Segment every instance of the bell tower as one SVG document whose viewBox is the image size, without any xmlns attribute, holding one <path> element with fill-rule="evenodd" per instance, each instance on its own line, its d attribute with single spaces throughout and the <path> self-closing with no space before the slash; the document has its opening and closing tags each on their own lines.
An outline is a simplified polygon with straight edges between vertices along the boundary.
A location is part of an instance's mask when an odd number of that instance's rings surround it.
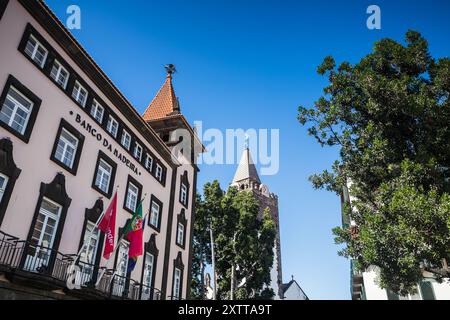
<svg viewBox="0 0 450 320">
<path fill-rule="evenodd" d="M 281 288 L 282 282 L 281 249 L 280 242 L 280 236 L 278 202 L 278 197 L 276 194 L 269 192 L 268 186 L 262 183 L 259 177 L 249 149 L 247 143 L 246 144 L 232 182 L 229 186 L 235 186 L 241 191 L 251 191 L 254 195 L 259 204 L 260 211 L 257 219 L 261 219 L 265 209 L 269 208 L 273 220 L 275 224 L 277 233 L 276 234 L 274 250 L 274 258 L 273 265 L 270 272 L 271 276 L 271 282 L 270 286 L 273 290 L 275 294 L 274 299 L 282 299 L 282 292 Z"/>
</svg>

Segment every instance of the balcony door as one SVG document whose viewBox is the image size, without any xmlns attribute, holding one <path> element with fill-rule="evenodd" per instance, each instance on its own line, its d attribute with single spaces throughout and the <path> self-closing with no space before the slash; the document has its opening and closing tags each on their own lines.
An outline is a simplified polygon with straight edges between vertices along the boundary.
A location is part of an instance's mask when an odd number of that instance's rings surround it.
<svg viewBox="0 0 450 320">
<path fill-rule="evenodd" d="M 42 200 L 41 204 L 30 242 L 31 242 L 27 251 L 27 256 L 25 262 L 24 269 L 29 271 L 38 272 L 44 272 L 48 268 L 56 233 L 62 210 L 62 206 L 44 197 Z"/>
<path fill-rule="evenodd" d="M 81 285 L 85 285 L 91 281 L 93 277 L 95 266 L 96 259 L 100 236 L 100 231 L 93 222 L 87 221 L 86 225 L 86 229 L 84 235 L 83 244 L 85 245 L 84 249 L 81 253 L 80 258 L 80 270 L 78 275 Z"/>
<path fill-rule="evenodd" d="M 123 296 L 126 285 L 126 280 L 128 264 L 128 259 L 129 243 L 123 240 L 122 241 L 119 248 L 118 253 L 116 268 L 116 274 L 114 280 L 113 295 L 118 296 Z"/>
<path fill-rule="evenodd" d="M 151 254 L 147 252 L 145 255 L 144 268 L 144 273 L 142 281 L 143 287 L 142 285 L 142 290 L 141 299 L 144 300 L 152 300 L 152 296 L 153 286 L 152 282 L 154 269 L 154 256 Z"/>
</svg>

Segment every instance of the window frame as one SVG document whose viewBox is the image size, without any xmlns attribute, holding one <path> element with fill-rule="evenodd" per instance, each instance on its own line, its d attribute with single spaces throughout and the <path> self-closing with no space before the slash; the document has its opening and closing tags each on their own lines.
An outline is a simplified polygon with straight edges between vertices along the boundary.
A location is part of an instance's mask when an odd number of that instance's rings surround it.
<svg viewBox="0 0 450 320">
<path fill-rule="evenodd" d="M 142 194 L 142 188 L 143 190 L 142 184 L 141 184 L 135 179 L 130 175 L 128 175 L 128 176 L 125 193 L 124 201 L 123 205 L 123 209 L 133 215 L 138 205 L 141 200 Z M 133 210 L 127 206 L 130 184 L 137 188 L 138 193 L 137 191 L 136 197 L 137 195 L 136 202 L 136 208 Z"/>
<path fill-rule="evenodd" d="M 0 203 L 0 227 L 6 213 L 8 206 L 10 200 L 15 186 L 16 181 L 22 171 L 16 166 L 13 155 L 13 141 L 7 138 L 2 138 L 0 141 L 0 157 L 5 160 L 0 162 L 0 173 L 8 178 Z"/>
<path fill-rule="evenodd" d="M 171 296 L 172 300 L 181 300 L 183 295 L 183 281 L 184 281 L 183 277 L 184 269 L 184 265 L 182 261 L 182 254 L 179 250 L 176 259 L 174 259 L 173 263 L 172 284 L 172 291 Z M 179 289 L 178 287 L 179 292 L 179 296 L 175 297 L 175 282 L 176 270 L 178 270 L 180 274 L 179 281 Z"/>
<path fill-rule="evenodd" d="M 90 246 L 89 242 L 82 252 L 86 253 L 85 255 L 86 261 L 82 261 L 82 256 L 80 253 L 80 261 L 84 262 L 85 263 L 95 265 L 96 257 L 98 253 L 100 244 L 101 236 L 101 231 L 98 227 L 95 227 L 95 222 L 87 220 L 85 226 L 85 231 L 83 235 L 83 245 L 87 239 L 88 235 L 92 232 L 88 230 L 89 225 L 93 230 L 91 238 L 96 240 L 95 246 L 92 253 L 92 261 L 89 261 L 89 259 L 87 259 L 86 254 L 90 252 L 89 248 Z"/>
<path fill-rule="evenodd" d="M 91 209 L 86 208 L 85 210 L 83 226 L 79 241 L 78 251 L 80 251 L 84 244 L 84 240 L 88 231 L 87 228 L 88 224 L 90 223 L 95 225 L 103 211 L 104 206 L 103 204 L 103 200 L 100 198 L 95 201 L 95 203 Z M 104 233 L 100 232 L 93 264 L 94 266 L 93 272 L 91 276 L 91 280 L 94 284 L 97 280 L 98 272 L 102 255 L 103 246 L 104 240 Z"/>
<path fill-rule="evenodd" d="M 180 202 L 185 205 L 186 205 L 187 201 L 188 193 L 188 187 L 184 184 L 186 183 L 181 182 L 180 187 Z"/>
<path fill-rule="evenodd" d="M 85 108 L 88 100 L 89 95 L 89 91 L 77 78 L 74 83 L 72 88 L 72 92 L 70 94 L 71 98 L 79 105 L 83 108 Z M 80 91 L 83 90 L 86 92 L 85 99 L 82 103 L 78 99 L 80 95 Z M 77 85 L 78 85 L 80 90 L 77 90 L 76 98 L 74 95 Z"/>
<path fill-rule="evenodd" d="M 106 108 L 101 105 L 95 97 L 92 101 L 90 112 L 89 112 L 92 117 L 97 123 L 102 124 L 102 123 L 104 119 L 105 109 Z M 99 109 L 103 110 L 101 111 L 101 115 L 99 120 L 97 117 L 96 117 L 98 113 Z"/>
<path fill-rule="evenodd" d="M 162 182 L 163 170 L 162 166 L 158 163 L 156 165 L 155 173 L 155 177 L 158 181 Z M 158 176 L 158 169 L 160 169 L 160 173 Z"/>
<path fill-rule="evenodd" d="M 146 156 L 144 166 L 151 174 L 153 167 L 153 157 L 148 153 L 146 153 Z M 150 166 L 148 166 L 148 163 L 150 163 Z M 150 158 L 150 162 L 149 160 Z"/>
<path fill-rule="evenodd" d="M 150 201 L 149 212 L 149 218 L 147 224 L 153 229 L 158 232 L 160 232 L 162 218 L 163 212 L 163 204 L 157 197 L 152 194 Z M 153 212 L 152 211 L 153 203 L 155 203 L 159 208 L 158 214 L 157 225 L 155 226 L 152 222 L 152 216 Z"/>
<path fill-rule="evenodd" d="M 155 271 L 155 259 L 156 261 L 155 255 L 147 251 L 144 252 L 143 274 L 148 269 L 146 268 L 147 262 L 147 257 L 150 256 L 151 258 L 151 267 L 150 282 L 149 284 L 145 284 L 145 283 L 147 280 L 144 274 L 143 275 L 142 280 L 142 284 L 150 288 L 150 290 L 155 287 L 153 282 Z"/>
<path fill-rule="evenodd" d="M 72 201 L 72 199 L 67 195 L 66 190 L 65 176 L 61 173 L 59 171 L 50 183 L 41 182 L 39 190 L 39 194 L 31 224 L 28 231 L 27 242 L 32 244 L 32 238 L 44 197 L 62 207 L 61 211 L 59 213 L 59 219 L 52 245 L 51 249 L 57 251 L 59 247 L 61 238 L 65 225 L 65 221 L 68 209 Z M 23 254 L 20 261 L 20 266 L 23 267 L 26 265 L 26 260 L 29 255 L 34 249 L 32 246 L 28 246 L 26 254 Z M 52 272 L 55 264 L 56 256 L 52 254 L 47 262 L 48 272 Z"/>
<path fill-rule="evenodd" d="M 41 104 L 42 100 L 39 98 L 31 91 L 17 79 L 13 76 L 9 75 L 3 89 L 2 93 L 0 97 L 0 113 L 3 108 L 3 106 L 6 100 L 10 87 L 14 87 L 18 92 L 34 104 L 29 114 L 27 122 L 24 130 L 22 134 L 16 130 L 3 121 L 0 121 L 0 126 L 18 138 L 26 143 L 28 143 L 30 139 Z"/>
<path fill-rule="evenodd" d="M 33 63 L 41 69 L 44 69 L 45 66 L 49 56 L 49 49 L 47 49 L 46 45 L 40 41 L 36 35 L 32 32 L 31 31 L 28 35 L 24 44 L 23 52 Z M 43 59 L 41 63 L 40 63 L 34 59 L 37 51 L 37 47 L 41 47 L 45 50 L 45 54 Z M 32 39 L 36 42 L 36 46 L 33 49 L 32 55 L 29 54 L 26 50 L 28 43 L 30 40 L 30 38 L 34 38 Z"/>
<path fill-rule="evenodd" d="M 78 168 L 82 152 L 85 137 L 68 122 L 62 118 L 57 132 L 51 154 L 49 159 L 51 160 L 72 174 L 76 176 Z M 78 139 L 78 144 L 74 156 L 72 167 L 67 166 L 65 163 L 56 158 L 56 151 L 58 146 L 60 135 L 61 137 L 62 130 L 65 130 L 73 136 Z"/>
<path fill-rule="evenodd" d="M 111 158 L 106 155 L 103 151 L 99 150 L 97 160 L 94 171 L 93 179 L 91 187 L 98 192 L 109 199 L 111 198 L 115 181 L 115 178 L 117 169 L 117 165 Z M 99 166 L 101 160 L 105 162 L 110 166 L 112 167 L 112 171 L 110 181 L 107 192 L 105 192 L 98 187 L 95 183 L 96 181 L 97 173 Z"/>
<path fill-rule="evenodd" d="M 177 230 L 176 241 L 178 245 L 184 246 L 185 232 L 185 225 L 180 222 L 178 222 L 177 226 Z M 181 242 L 179 238 L 180 236 L 180 231 L 182 231 Z"/>
<path fill-rule="evenodd" d="M 0 203 L 2 203 L 2 201 L 6 192 L 9 183 L 9 179 L 10 180 L 8 176 L 0 172 L 0 177 L 3 178 L 3 185 L 0 185 Z"/>
<path fill-rule="evenodd" d="M 189 205 L 189 201 L 190 185 L 187 172 L 186 169 L 180 177 L 180 181 L 179 198 L 179 202 L 187 209 Z M 185 188 L 185 193 L 186 195 L 184 200 L 182 199 L 183 189 L 183 185 Z"/>
<path fill-rule="evenodd" d="M 156 292 L 154 289 L 158 267 L 158 259 L 159 251 L 156 245 L 156 234 L 152 233 L 149 238 L 148 242 L 144 243 L 144 258 L 147 253 L 153 256 L 153 272 L 152 274 L 150 296 L 145 299 L 150 300 L 154 300 L 154 298 L 157 294 L 159 297 L 159 292 Z M 145 264 L 145 260 L 142 266 L 141 279 L 141 283 L 144 283 Z M 140 296 L 141 301 L 143 297 L 142 295 L 143 293 L 143 289 Z"/>
<path fill-rule="evenodd" d="M 134 147 L 133 154 L 134 158 L 140 162 L 142 161 L 143 147 L 138 143 L 140 142 L 135 141 L 135 145 Z M 137 150 L 140 150 L 139 157 L 137 154 Z"/>
<path fill-rule="evenodd" d="M 127 151 L 130 151 L 132 141 L 132 137 L 130 133 L 125 129 L 123 129 L 122 132 L 121 136 L 120 143 Z M 126 143 L 126 137 L 128 137 L 128 146 L 124 144 L 124 140 Z"/>
<path fill-rule="evenodd" d="M 128 276 L 128 272 L 129 252 L 130 242 L 123 238 L 119 244 L 118 242 L 119 248 L 115 257 L 114 266 L 115 270 L 117 270 L 116 274 L 119 276 L 117 283 L 115 280 L 111 285 L 111 291 L 114 296 L 122 297 L 126 291 L 130 280 Z M 126 259 L 122 260 L 119 260 L 119 256 L 121 255 L 122 248 Z M 120 273 L 122 268 L 118 268 L 123 261 L 123 267 L 124 274 Z"/>
<path fill-rule="evenodd" d="M 181 281 L 182 277 L 182 272 L 180 268 L 176 267 L 174 267 L 173 281 L 172 296 L 172 300 L 179 300 L 181 299 L 182 291 L 181 293 L 182 287 Z M 178 291 L 178 295 L 177 296 L 176 291 Z M 178 287 L 177 284 L 177 279 L 178 281 Z M 178 273 L 178 277 L 177 275 Z"/>
<path fill-rule="evenodd" d="M 50 69 L 49 77 L 59 86 L 64 90 L 66 90 L 70 77 L 70 71 L 56 58 L 55 58 Z M 67 74 L 64 84 L 59 83 L 58 79 L 61 74 L 61 69 L 63 69 Z M 59 65 L 55 78 L 53 78 L 52 73 L 55 64 L 57 64 Z"/>
<path fill-rule="evenodd" d="M 57 234 L 57 230 L 60 222 L 62 210 L 63 210 L 63 205 L 54 201 L 46 196 L 44 196 L 41 200 L 36 221 L 37 222 L 40 215 L 45 216 L 45 220 L 42 224 L 42 226 L 39 232 L 39 238 L 36 246 L 42 246 L 48 248 L 52 248 Z M 43 245 L 43 236 L 45 233 L 46 228 L 45 228 L 49 218 L 53 219 L 55 222 L 54 228 L 50 243 L 47 245 Z M 46 202 L 57 207 L 57 212 L 56 214 L 42 208 L 43 202 Z M 35 234 L 37 223 L 33 227 L 32 234 L 30 240 L 32 241 L 34 238 L 34 232 Z"/>
<path fill-rule="evenodd" d="M 177 216 L 177 224 L 175 238 L 175 244 L 179 247 L 183 249 L 185 249 L 186 240 L 187 226 L 187 220 L 185 216 L 185 209 L 181 209 L 180 213 Z M 179 242 L 178 235 L 179 237 L 179 230 L 180 225 L 183 226 L 183 235 L 182 242 Z"/>
<path fill-rule="evenodd" d="M 115 139 L 117 139 L 117 137 L 119 130 L 119 123 L 113 115 L 109 114 L 108 117 L 106 128 L 106 131 Z M 117 125 L 115 133 L 111 132 L 112 123 L 114 123 Z M 111 123 L 111 127 L 110 125 Z"/>
</svg>

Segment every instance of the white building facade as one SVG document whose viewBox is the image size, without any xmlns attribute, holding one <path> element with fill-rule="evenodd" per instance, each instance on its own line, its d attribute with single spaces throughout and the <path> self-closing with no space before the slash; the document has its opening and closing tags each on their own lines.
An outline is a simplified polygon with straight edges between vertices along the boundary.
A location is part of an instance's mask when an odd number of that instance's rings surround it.
<svg viewBox="0 0 450 320">
<path fill-rule="evenodd" d="M 195 142 L 195 133 L 181 114 L 172 86 L 172 74 L 170 70 L 163 86 L 144 114 L 140 115 L 102 70 L 43 2 L 35 0 L 0 0 L 0 279 L 0 296 L 7 298 L 28 298 L 33 296 L 22 295 L 28 284 L 32 283 L 40 289 L 32 293 L 38 298 L 64 299 L 69 298 L 163 299 L 185 299 L 189 296 L 191 255 L 192 217 L 198 169 L 192 160 L 196 158 L 193 149 L 174 158 L 172 150 L 177 144 L 165 135 L 177 129 L 184 129 Z M 147 216 L 144 228 L 144 254 L 139 258 L 132 272 L 128 271 L 128 241 L 122 240 L 116 253 L 107 262 L 102 256 L 105 235 L 95 229 L 92 238 L 88 238 L 100 214 L 109 204 L 117 190 L 116 240 L 120 235 L 142 198 L 143 214 Z M 81 289 L 69 290 L 66 286 L 69 265 L 86 240 L 90 245 L 82 253 L 80 261 Z M 95 288 L 98 273 L 106 268 L 104 280 Z"/>
<path fill-rule="evenodd" d="M 450 300 L 450 279 L 447 279 L 440 283 L 433 279 L 432 273 L 424 273 L 424 280 L 417 284 L 416 293 L 405 296 L 401 296 L 388 289 L 381 288 L 378 284 L 379 270 L 376 266 L 372 266 L 362 272 L 357 270 L 354 266 L 353 261 L 350 261 L 350 284 L 352 300 Z M 353 220 L 344 212 L 344 204 L 351 204 L 354 199 L 349 192 L 350 182 L 349 185 L 344 187 L 341 196 L 342 220 L 343 227 L 349 228 L 356 225 Z"/>
</svg>

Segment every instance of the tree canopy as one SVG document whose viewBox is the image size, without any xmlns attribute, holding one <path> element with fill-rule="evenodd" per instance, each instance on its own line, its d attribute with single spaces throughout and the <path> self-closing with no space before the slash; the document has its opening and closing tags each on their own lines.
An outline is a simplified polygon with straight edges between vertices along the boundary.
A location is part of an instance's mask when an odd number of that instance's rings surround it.
<svg viewBox="0 0 450 320">
<path fill-rule="evenodd" d="M 337 243 L 346 243 L 346 248 L 339 253 L 355 260 L 361 269 L 373 265 L 380 268 L 380 286 L 402 294 L 413 292 L 418 281 L 422 279 L 425 271 L 431 272 L 438 281 L 450 276 L 448 270 L 443 268 L 443 259 L 450 259 L 450 107 L 449 103 L 450 81 L 450 58 L 435 59 L 430 54 L 426 39 L 419 32 L 407 31 L 404 45 L 391 39 L 383 39 L 375 43 L 373 51 L 355 64 L 344 62 L 337 65 L 333 57 L 328 56 L 318 68 L 318 73 L 328 78 L 329 84 L 324 89 L 324 94 L 311 108 L 299 107 L 298 120 L 322 146 L 336 146 L 340 152 L 340 158 L 336 160 L 331 169 L 309 177 L 315 188 L 323 188 L 340 194 L 347 184 L 353 200 L 345 212 L 356 225 L 356 233 L 346 225 L 334 229 Z"/>
<path fill-rule="evenodd" d="M 216 270 L 218 281 L 218 297 L 222 299 L 231 299 L 231 283 L 234 282 L 234 299 L 269 298 L 274 294 L 263 289 L 270 284 L 270 272 L 273 262 L 273 250 L 276 233 L 275 225 L 268 210 L 264 210 L 262 218 L 258 220 L 259 205 L 252 193 L 247 191 L 238 192 L 236 188 L 230 187 L 227 192 L 221 190 L 219 182 L 215 181 L 211 183 L 206 183 L 204 187 L 204 197 L 197 196 L 195 227 L 194 225 L 194 242 L 195 252 L 203 252 L 203 254 L 194 254 L 193 265 L 205 265 L 211 263 L 209 236 L 209 225 L 212 226 L 214 238 L 216 261 Z M 193 268 L 194 296 L 201 297 L 197 284 L 202 283 L 200 268 Z"/>
</svg>

